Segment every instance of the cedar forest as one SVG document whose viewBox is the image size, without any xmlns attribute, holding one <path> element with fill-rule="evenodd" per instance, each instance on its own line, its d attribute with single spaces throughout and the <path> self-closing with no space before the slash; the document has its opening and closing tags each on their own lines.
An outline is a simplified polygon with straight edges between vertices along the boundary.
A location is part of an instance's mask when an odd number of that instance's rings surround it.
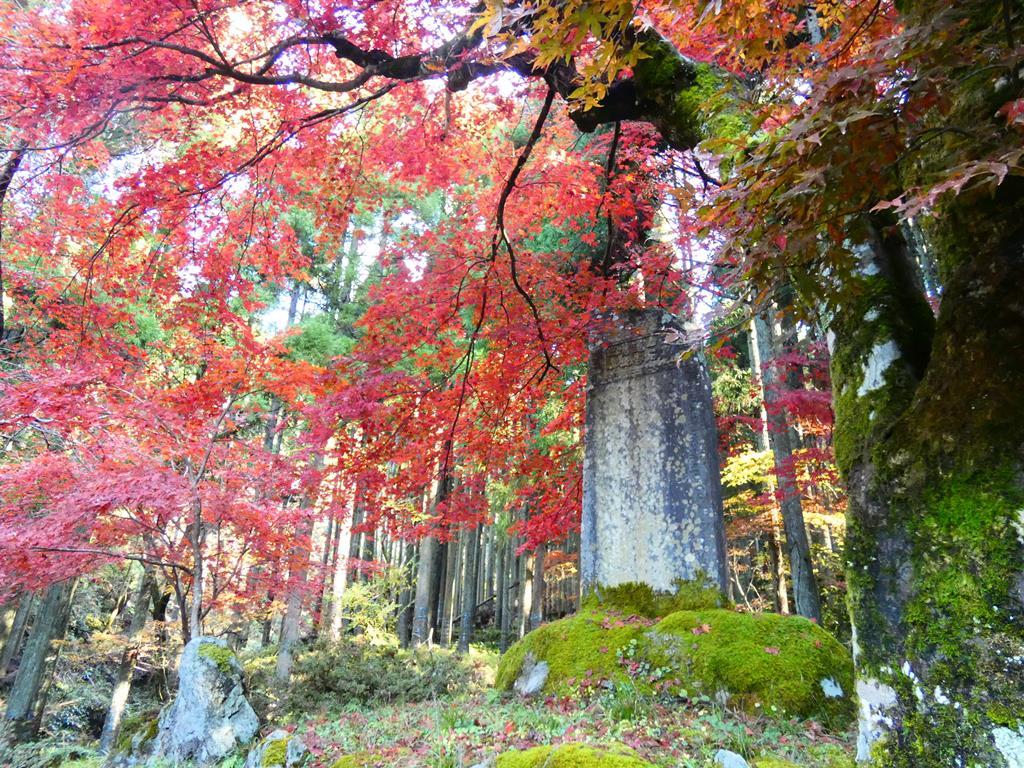
<svg viewBox="0 0 1024 768">
<path fill-rule="evenodd" d="M 1024 7 L 1012 0 L 483 0 L 4 0 L 0 5 L 0 666 L 0 764 L 15 766 L 554 766 L 1024 767 L 1024 116 Z M 639 445 L 605 464 L 594 428 L 595 362 L 616 323 L 645 312 L 675 318 L 657 345 L 711 386 L 718 448 L 683 456 L 683 475 L 705 461 L 722 496 L 699 514 L 725 530 L 723 580 L 687 570 L 670 593 L 629 578 L 594 579 L 615 541 L 595 551 L 588 520 L 641 528 L 638 506 L 590 500 L 592 478 L 675 471 Z M 185 746 L 186 697 L 199 690 L 192 667 L 230 679 L 254 726 L 221 748 L 212 725 Z M 628 418 L 662 419 L 661 403 L 637 401 Z M 668 525 L 658 536 L 690 544 Z M 638 564 L 658 554 L 629 549 Z"/>
</svg>

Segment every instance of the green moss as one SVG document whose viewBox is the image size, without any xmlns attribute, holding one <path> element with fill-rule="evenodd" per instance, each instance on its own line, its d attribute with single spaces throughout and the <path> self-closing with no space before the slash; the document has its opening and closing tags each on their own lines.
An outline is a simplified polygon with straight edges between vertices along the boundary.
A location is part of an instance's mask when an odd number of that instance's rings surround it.
<svg viewBox="0 0 1024 768">
<path fill-rule="evenodd" d="M 801 617 L 770 614 L 745 614 L 724 610 L 707 610 L 694 612 L 678 612 L 667 617 L 653 628 L 650 656 L 653 664 L 669 667 L 697 682 L 710 692 L 728 691 L 732 703 L 752 712 L 820 718 L 830 726 L 845 727 L 852 719 L 855 710 L 849 694 L 853 691 L 853 665 L 847 650 L 819 626 Z M 824 679 L 831 679 L 847 695 L 828 697 L 821 685 Z"/>
<path fill-rule="evenodd" d="M 818 717 L 830 727 L 844 728 L 853 718 L 853 665 L 847 650 L 820 627 L 801 617 L 745 614 L 723 609 L 676 611 L 655 624 L 638 616 L 586 607 L 579 614 L 541 627 L 514 645 L 501 659 L 496 684 L 501 689 L 510 689 L 520 672 L 527 653 L 550 664 L 545 693 L 570 694 L 579 686 L 605 679 L 615 681 L 633 680 L 639 692 L 650 693 L 669 680 L 681 681 L 673 687 L 715 695 L 719 690 L 729 693 L 732 705 L 770 716 Z M 821 685 L 827 677 L 836 683 L 846 695 L 829 698 Z M 629 590 L 625 594 L 644 596 L 643 590 Z"/>
<path fill-rule="evenodd" d="M 506 752 L 498 757 L 496 768 L 651 768 L 652 764 L 644 760 L 634 751 L 623 745 L 618 744 L 602 747 L 593 747 L 581 744 L 564 744 L 553 746 L 543 746 L 521 751 Z"/>
<path fill-rule="evenodd" d="M 631 582 L 608 587 L 595 587 L 582 601 L 582 606 L 593 609 L 615 609 L 626 615 L 635 615 L 651 619 L 660 618 L 676 611 L 726 607 L 729 603 L 722 593 L 705 579 L 689 581 L 680 579 L 675 582 L 675 592 L 658 592 L 645 583 Z"/>
<path fill-rule="evenodd" d="M 212 660 L 217 666 L 220 671 L 225 674 L 231 674 L 234 670 L 233 661 L 237 661 L 234 653 L 228 648 L 215 643 L 203 643 L 199 645 L 198 654 L 203 657 Z"/>
<path fill-rule="evenodd" d="M 276 768 L 279 766 L 285 766 L 287 761 L 287 750 L 289 738 L 281 738 L 265 743 L 261 763 L 262 768 Z"/>
<path fill-rule="evenodd" d="M 341 756 L 333 763 L 331 768 L 371 768 L 379 764 L 378 759 L 372 753 L 364 752 Z"/>
<path fill-rule="evenodd" d="M 753 768 L 799 768 L 796 764 L 788 760 L 774 757 L 763 757 L 756 759 L 753 763 Z"/>
<path fill-rule="evenodd" d="M 147 712 L 125 718 L 122 722 L 116 745 L 116 752 L 131 753 L 133 745 L 133 739 L 140 734 L 139 747 L 155 738 L 158 732 L 158 719 L 155 712 Z"/>
<path fill-rule="evenodd" d="M 535 659 L 547 662 L 550 668 L 545 692 L 564 694 L 572 692 L 580 684 L 596 683 L 602 680 L 624 679 L 625 675 L 616 655 L 617 651 L 634 639 L 640 637 L 650 622 L 612 610 L 607 611 L 585 608 L 575 615 L 541 626 L 513 645 L 500 659 L 495 684 L 500 689 L 510 689 L 519 675 L 527 653 L 532 653 Z"/>
</svg>

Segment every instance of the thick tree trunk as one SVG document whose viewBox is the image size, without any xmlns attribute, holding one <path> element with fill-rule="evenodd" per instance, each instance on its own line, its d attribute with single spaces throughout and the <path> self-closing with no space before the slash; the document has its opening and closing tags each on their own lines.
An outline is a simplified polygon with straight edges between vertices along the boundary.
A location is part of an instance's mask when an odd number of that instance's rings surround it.
<svg viewBox="0 0 1024 768">
<path fill-rule="evenodd" d="M 432 536 L 427 536 L 420 541 L 411 635 L 411 643 L 413 647 L 430 642 L 430 621 L 431 591 L 435 580 L 434 575 L 436 561 L 437 539 Z"/>
<path fill-rule="evenodd" d="M 7 702 L 5 718 L 13 723 L 15 740 L 24 740 L 32 737 L 36 722 L 35 711 L 38 696 L 44 680 L 48 659 L 54 640 L 63 637 L 70 612 L 70 603 L 74 587 L 73 582 L 65 581 L 49 587 L 38 609 L 22 655 L 17 674 Z"/>
<path fill-rule="evenodd" d="M 30 593 L 26 593 L 19 599 L 17 608 L 11 621 L 11 625 L 0 654 L 0 680 L 6 675 L 11 663 L 21 647 L 31 610 L 34 596 Z"/>
<path fill-rule="evenodd" d="M 897 229 L 877 220 L 870 223 L 854 300 L 838 312 L 832 321 L 837 460 L 850 488 L 847 547 L 849 593 L 861 709 L 858 757 L 865 760 L 872 751 L 886 766 L 1019 766 L 1024 747 L 1024 534 L 1020 511 L 1024 506 L 1024 308 L 1019 291 L 1024 282 L 1024 183 L 1010 176 L 994 194 L 964 193 L 945 209 L 932 237 L 946 285 L 937 325 L 920 292 Z"/>
<path fill-rule="evenodd" d="M 130 693 L 133 676 L 139 651 L 135 638 L 142 631 L 148 617 L 147 608 L 150 597 L 150 587 L 151 575 L 149 566 L 145 566 L 142 571 L 132 608 L 131 620 L 124 639 L 125 645 L 114 683 L 111 700 L 100 737 L 99 750 L 101 754 L 108 754 L 116 741 L 123 713 Z"/>
</svg>

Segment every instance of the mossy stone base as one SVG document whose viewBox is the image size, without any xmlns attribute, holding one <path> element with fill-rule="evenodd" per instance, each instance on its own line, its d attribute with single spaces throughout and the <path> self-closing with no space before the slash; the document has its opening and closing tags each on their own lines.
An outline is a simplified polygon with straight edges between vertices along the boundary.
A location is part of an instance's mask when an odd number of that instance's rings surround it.
<svg viewBox="0 0 1024 768">
<path fill-rule="evenodd" d="M 507 752 L 497 757 L 496 768 L 653 768 L 653 764 L 644 760 L 634 751 L 623 745 L 593 747 L 582 744 L 564 744 L 560 745 L 536 747 L 528 750 Z"/>
<path fill-rule="evenodd" d="M 510 648 L 500 663 L 495 685 L 500 689 L 509 690 L 519 675 L 527 652 L 551 668 L 543 691 L 562 696 L 602 681 L 632 682 L 643 692 L 698 693 L 713 696 L 726 693 L 732 705 L 769 716 L 815 717 L 831 728 L 843 728 L 851 723 L 855 713 L 852 659 L 846 649 L 818 625 L 800 617 L 746 614 L 724 609 L 677 610 L 659 621 L 606 608 L 585 607 L 578 614 L 540 627 Z"/>
</svg>

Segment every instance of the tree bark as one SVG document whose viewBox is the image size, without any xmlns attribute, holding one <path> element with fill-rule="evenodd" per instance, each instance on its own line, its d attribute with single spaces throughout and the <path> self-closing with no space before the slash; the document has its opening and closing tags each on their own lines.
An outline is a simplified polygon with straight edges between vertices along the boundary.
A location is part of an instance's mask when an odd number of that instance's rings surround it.
<svg viewBox="0 0 1024 768">
<path fill-rule="evenodd" d="M 468 653 L 476 613 L 477 599 L 477 577 L 478 555 L 480 539 L 480 525 L 466 532 L 465 541 L 464 567 L 465 575 L 463 582 L 462 597 L 462 610 L 458 646 L 458 650 L 462 653 Z"/>
<path fill-rule="evenodd" d="M 12 722 L 15 739 L 21 741 L 32 737 L 35 725 L 35 709 L 46 671 L 48 658 L 54 641 L 63 637 L 70 611 L 70 603 L 74 588 L 73 581 L 64 581 L 49 587 L 38 609 L 22 655 L 15 681 L 7 701 L 5 717 Z"/>
<path fill-rule="evenodd" d="M 10 630 L 5 640 L 2 652 L 0 652 L 0 680 L 6 675 L 11 663 L 21 647 L 30 614 L 34 596 L 30 593 L 26 593 L 19 599 L 17 609 L 12 619 Z"/>
<path fill-rule="evenodd" d="M 439 643 L 445 646 L 452 645 L 455 604 L 457 597 L 457 583 L 463 564 L 464 530 L 457 537 L 448 541 L 446 545 L 444 594 Z"/>
<path fill-rule="evenodd" d="M 308 576 L 309 550 L 308 544 L 312 533 L 313 522 L 311 518 L 304 524 L 299 536 L 299 542 L 294 549 L 292 559 L 293 563 L 292 567 L 298 569 L 290 580 L 291 584 L 286 602 L 286 609 L 282 624 L 281 640 L 275 670 L 275 679 L 286 684 L 290 678 L 294 650 L 300 635 L 302 612 L 306 584 Z M 308 507 L 308 501 L 303 504 Z"/>
<path fill-rule="evenodd" d="M 1024 548 L 1019 510 L 1024 506 L 1024 312 L 1019 293 L 1024 277 L 1024 182 L 1012 176 L 992 195 L 964 192 L 942 211 L 932 235 L 946 287 L 937 324 L 926 304 L 897 228 L 880 216 L 866 223 L 855 301 L 841 307 L 832 321 L 837 461 L 849 485 L 847 548 L 849 596 L 861 708 L 858 755 L 865 760 L 871 751 L 886 765 L 1011 765 L 1024 746 L 1020 715 L 1024 710 Z"/>
<path fill-rule="evenodd" d="M 413 647 L 430 642 L 430 626 L 429 619 L 431 600 L 431 591 L 434 581 L 434 574 L 436 557 L 437 539 L 432 536 L 426 536 L 420 541 L 411 635 L 411 643 Z"/>
<path fill-rule="evenodd" d="M 813 570 L 800 497 L 793 466 L 793 452 L 790 440 L 790 428 L 785 411 L 779 404 L 779 387 L 782 380 L 776 362 L 785 350 L 784 330 L 779 324 L 759 316 L 753 322 L 768 423 L 768 438 L 773 454 L 776 481 L 778 485 L 778 503 L 782 517 L 796 613 L 819 622 L 821 618 L 820 594 Z"/>
<path fill-rule="evenodd" d="M 116 741 L 125 707 L 130 693 L 133 676 L 139 652 L 139 647 L 135 640 L 144 627 L 148 617 L 147 608 L 150 597 L 150 584 L 152 577 L 149 566 L 144 565 L 141 573 L 132 608 L 131 620 L 124 638 L 125 645 L 115 679 L 110 703 L 99 741 L 99 752 L 104 755 L 108 754 Z"/>
<path fill-rule="evenodd" d="M 509 548 L 507 540 L 507 533 L 503 531 L 501 540 L 497 542 L 498 551 L 497 562 L 497 587 L 495 620 L 499 630 L 499 649 L 502 654 L 507 650 L 509 643 L 509 622 L 508 575 Z"/>
<path fill-rule="evenodd" d="M 349 561 L 348 554 L 350 550 L 352 537 L 351 528 L 356 505 L 355 500 L 358 493 L 358 488 L 353 495 L 353 502 L 346 511 L 345 516 L 337 521 L 337 533 L 334 547 L 335 551 L 333 572 L 330 597 L 330 611 L 329 636 L 332 641 L 338 641 L 341 637 L 344 624 L 344 617 L 342 609 L 342 600 L 348 583 Z"/>
<path fill-rule="evenodd" d="M 529 631 L 535 629 L 543 623 L 545 590 L 544 563 L 546 552 L 546 545 L 541 544 L 535 549 L 532 579 L 532 605 L 529 617 Z"/>
</svg>

